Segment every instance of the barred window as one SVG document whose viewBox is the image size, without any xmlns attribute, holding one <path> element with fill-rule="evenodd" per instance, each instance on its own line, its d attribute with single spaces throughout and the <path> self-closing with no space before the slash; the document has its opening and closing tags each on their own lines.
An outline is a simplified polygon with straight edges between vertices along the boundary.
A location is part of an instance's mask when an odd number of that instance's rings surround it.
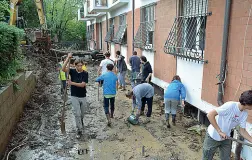
<svg viewBox="0 0 252 160">
<path fill-rule="evenodd" d="M 90 26 L 87 26 L 86 37 L 87 41 L 91 40 L 91 37 Z"/>
<path fill-rule="evenodd" d="M 90 30 L 91 40 L 94 40 L 95 35 L 94 34 L 94 24 L 91 24 L 90 26 Z"/>
<path fill-rule="evenodd" d="M 137 48 L 148 50 L 153 50 L 154 46 L 154 26 L 155 8 L 155 4 L 154 4 L 141 8 L 140 15 L 141 13 L 141 20 L 140 25 L 138 29 L 137 33 L 134 39 L 134 46 Z"/>
<path fill-rule="evenodd" d="M 114 42 L 118 44 L 126 44 L 127 42 L 127 35 L 126 31 L 127 27 L 126 22 L 126 15 L 124 14 L 122 15 L 120 15 L 119 18 L 119 26 L 117 32 L 115 34 L 113 41 Z"/>
<path fill-rule="evenodd" d="M 105 37 L 105 42 L 112 42 L 112 41 L 114 37 L 114 18 L 112 18 L 108 21 L 111 22 L 109 24 L 110 26 L 108 31 Z"/>
<path fill-rule="evenodd" d="M 205 40 L 205 35 L 207 16 L 211 14 L 208 11 L 208 0 L 183 0 L 180 8 L 182 15 L 176 17 L 171 30 L 165 43 L 164 50 L 165 53 L 184 58 L 186 59 L 204 62 L 208 62 L 204 60 Z"/>
</svg>

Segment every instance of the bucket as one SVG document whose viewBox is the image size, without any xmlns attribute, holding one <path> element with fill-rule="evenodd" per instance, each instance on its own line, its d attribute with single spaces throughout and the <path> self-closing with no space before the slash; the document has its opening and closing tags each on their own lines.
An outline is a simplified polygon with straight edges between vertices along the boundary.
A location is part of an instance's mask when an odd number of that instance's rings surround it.
<svg viewBox="0 0 252 160">
<path fill-rule="evenodd" d="M 134 125 L 137 125 L 139 123 L 138 120 L 137 120 L 135 115 L 133 114 L 129 116 L 127 120 L 128 120 L 128 122 Z"/>
</svg>

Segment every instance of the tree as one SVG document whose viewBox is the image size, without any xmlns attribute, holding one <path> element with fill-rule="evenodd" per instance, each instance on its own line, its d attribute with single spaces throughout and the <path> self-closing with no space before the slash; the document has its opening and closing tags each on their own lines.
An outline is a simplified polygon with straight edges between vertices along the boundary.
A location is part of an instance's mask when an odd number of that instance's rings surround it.
<svg viewBox="0 0 252 160">
<path fill-rule="evenodd" d="M 18 9 L 19 9 L 19 16 L 23 16 L 25 23 L 25 28 L 40 28 L 39 18 L 38 15 L 35 2 L 34 0 L 23 0 L 21 4 Z"/>
<path fill-rule="evenodd" d="M 66 33 L 67 27 L 68 27 L 70 22 L 72 23 L 74 22 L 79 23 L 75 20 L 77 16 L 77 11 L 80 7 L 82 3 L 82 0 L 44 0 L 44 3 L 47 21 L 48 28 L 50 28 L 52 32 L 51 32 L 53 36 L 57 36 L 57 38 L 60 42 L 62 40 L 64 33 L 65 31 Z"/>
<path fill-rule="evenodd" d="M 86 23 L 78 21 L 76 20 L 78 19 L 72 19 L 74 20 L 70 20 L 67 24 L 65 32 L 63 32 L 63 36 L 62 39 L 64 40 L 71 41 L 80 40 L 85 41 L 86 25 Z"/>
<path fill-rule="evenodd" d="M 2 21 L 6 20 L 6 16 L 5 18 L 6 14 L 7 12 L 8 14 L 9 10 L 9 5 L 7 1 L 0 1 L 0 21 Z"/>
</svg>

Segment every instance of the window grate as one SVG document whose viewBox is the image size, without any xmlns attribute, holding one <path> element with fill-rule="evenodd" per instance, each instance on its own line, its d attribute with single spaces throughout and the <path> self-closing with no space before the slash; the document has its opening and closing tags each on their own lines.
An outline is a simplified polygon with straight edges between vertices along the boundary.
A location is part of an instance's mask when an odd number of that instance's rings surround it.
<svg viewBox="0 0 252 160">
<path fill-rule="evenodd" d="M 152 22 L 141 22 L 135 37 L 134 40 L 134 46 L 137 48 L 149 50 L 153 50 L 153 35 L 154 29 L 153 31 L 154 25 L 154 21 L 150 21 Z"/>
<path fill-rule="evenodd" d="M 207 62 L 207 60 L 204 60 L 205 38 L 205 33 L 207 17 L 207 16 L 211 14 L 207 12 L 208 0 L 184 0 L 182 5 L 183 9 L 182 16 L 180 16 L 176 17 L 171 30 L 165 43 L 164 50 L 165 53 L 190 60 L 193 60 L 197 62 Z"/>
<path fill-rule="evenodd" d="M 94 25 L 93 23 L 90 27 L 91 40 L 94 40 Z"/>
<path fill-rule="evenodd" d="M 90 33 L 90 28 L 89 26 L 86 32 L 86 37 L 87 41 L 91 40 L 92 38 L 91 31 Z"/>
<path fill-rule="evenodd" d="M 127 42 L 126 37 L 126 33 L 125 35 L 127 27 L 126 22 L 126 15 L 121 15 L 119 18 L 119 26 L 117 32 L 115 34 L 113 41 L 114 42 L 118 44 L 126 44 Z"/>
<path fill-rule="evenodd" d="M 123 39 L 126 31 L 127 25 L 126 24 L 124 25 L 120 25 L 114 37 L 113 42 L 117 43 L 118 44 L 122 44 L 123 43 Z"/>
<path fill-rule="evenodd" d="M 105 42 L 112 42 L 114 33 L 114 26 L 112 25 L 109 29 L 105 37 Z"/>
<path fill-rule="evenodd" d="M 134 45 L 137 49 L 138 48 L 146 50 L 153 50 L 154 48 L 154 26 L 155 20 L 154 22 L 155 12 L 155 5 L 151 5 L 146 7 L 141 8 L 140 17 L 141 15 L 141 20 L 140 25 L 137 32 L 135 37 L 134 38 Z"/>
</svg>

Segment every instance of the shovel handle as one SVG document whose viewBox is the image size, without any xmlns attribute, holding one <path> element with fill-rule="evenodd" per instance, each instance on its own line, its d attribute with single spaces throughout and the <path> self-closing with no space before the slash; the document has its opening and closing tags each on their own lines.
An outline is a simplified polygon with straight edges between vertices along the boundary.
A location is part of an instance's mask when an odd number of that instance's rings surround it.
<svg viewBox="0 0 252 160">
<path fill-rule="evenodd" d="M 245 142 L 242 141 L 231 137 L 229 137 L 227 138 L 238 143 L 249 146 L 250 147 L 252 147 L 252 144 Z"/>
</svg>

